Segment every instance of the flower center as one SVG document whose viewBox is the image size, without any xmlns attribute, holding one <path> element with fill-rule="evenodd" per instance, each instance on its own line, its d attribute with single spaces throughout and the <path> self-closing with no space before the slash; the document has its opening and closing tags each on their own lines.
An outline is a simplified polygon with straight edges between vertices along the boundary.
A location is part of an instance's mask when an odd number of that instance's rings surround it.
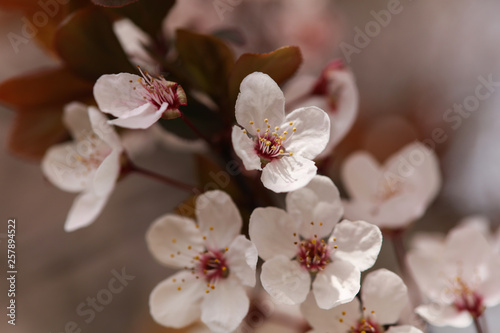
<svg viewBox="0 0 500 333">
<path fill-rule="evenodd" d="M 469 288 L 465 282 L 460 279 L 460 277 L 456 277 L 456 283 L 452 290 L 455 296 L 454 305 L 458 311 L 465 311 L 469 312 L 472 316 L 476 318 L 482 315 L 485 309 L 482 298 L 478 293 Z"/>
<path fill-rule="evenodd" d="M 367 319 L 362 319 L 358 322 L 356 327 L 351 327 L 351 331 L 348 333 L 381 333 L 385 331 L 374 321 L 370 319 L 366 320 Z"/>
<path fill-rule="evenodd" d="M 227 278 L 229 275 L 229 269 L 226 263 L 223 252 L 214 250 L 210 250 L 200 255 L 199 259 L 198 270 L 208 283 L 212 283 L 222 278 Z"/>
<path fill-rule="evenodd" d="M 167 110 L 177 110 L 182 105 L 186 105 L 187 99 L 183 88 L 177 83 L 168 81 L 162 76 L 155 78 L 148 73 L 142 71 L 138 65 L 139 70 L 143 78 L 139 78 L 139 82 L 144 89 L 143 94 L 143 98 L 153 105 L 159 110 L 164 103 L 168 104 Z"/>
<path fill-rule="evenodd" d="M 80 173 L 85 176 L 94 171 L 98 168 L 106 157 L 111 153 L 112 149 L 92 131 L 88 132 L 82 132 L 75 138 L 76 146 L 70 153 L 70 158 L 73 158 L 74 166 L 77 167 L 74 172 Z"/>
<path fill-rule="evenodd" d="M 266 130 L 261 130 L 260 128 L 256 128 L 257 135 L 254 139 L 255 143 L 255 151 L 260 158 L 263 165 L 265 165 L 271 161 L 280 158 L 285 155 L 292 156 L 293 152 L 286 152 L 285 146 L 288 141 L 296 131 L 295 127 L 291 127 L 291 134 L 286 130 L 280 133 L 280 126 L 275 126 L 273 131 L 268 119 L 264 119 L 266 126 Z M 287 126 L 293 126 L 293 122 L 289 122 Z M 250 121 L 250 125 L 254 126 L 254 121 Z M 243 133 L 247 133 L 245 129 Z"/>
<path fill-rule="evenodd" d="M 299 250 L 297 255 L 297 259 L 300 264 L 310 272 L 316 273 L 324 269 L 330 261 L 330 256 L 331 250 L 328 244 L 323 240 L 319 240 L 315 239 L 301 241 L 299 245 Z"/>
</svg>

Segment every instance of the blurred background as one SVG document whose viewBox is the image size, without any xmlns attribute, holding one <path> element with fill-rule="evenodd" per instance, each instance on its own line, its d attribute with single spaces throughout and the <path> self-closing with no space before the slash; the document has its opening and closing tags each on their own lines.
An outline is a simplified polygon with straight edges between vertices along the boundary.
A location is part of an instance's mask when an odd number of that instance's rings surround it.
<svg viewBox="0 0 500 333">
<path fill-rule="evenodd" d="M 393 1 L 382 0 L 334 1 L 267 0 L 245 1 L 220 8 L 217 1 L 195 0 L 180 0 L 164 23 L 164 32 L 169 35 L 178 27 L 186 27 L 199 32 L 209 33 L 226 28 L 238 28 L 246 42 L 236 47 L 236 52 L 268 52 L 285 45 L 299 45 L 305 58 L 299 74 L 317 75 L 329 60 L 342 57 L 354 71 L 360 93 L 360 112 L 353 129 L 337 148 L 332 174 L 338 176 L 338 166 L 346 155 L 356 149 L 368 149 L 381 161 L 413 139 L 432 140 L 436 128 L 445 133 L 442 142 L 433 142 L 440 159 L 444 182 L 441 193 L 423 218 L 415 224 L 407 238 L 417 231 L 447 231 L 463 217 L 472 214 L 480 214 L 489 218 L 494 229 L 500 223 L 500 112 L 500 86 L 491 85 L 491 94 L 472 112 L 456 113 L 453 108 L 476 94 L 476 87 L 485 80 L 500 82 L 500 22 L 497 18 L 500 3 L 492 0 L 471 1 L 465 0 L 400 0 L 397 11 L 384 26 L 362 43 L 357 35 L 382 10 L 387 10 Z M 170 271 L 157 264 L 148 252 L 144 239 L 145 231 L 154 219 L 172 210 L 178 203 L 187 198 L 188 194 L 138 176 L 132 176 L 119 183 L 103 213 L 90 227 L 71 233 L 64 233 L 63 224 L 74 195 L 60 191 L 45 180 L 37 163 L 13 156 L 6 147 L 16 112 L 0 107 L 0 139 L 4 148 L 0 152 L 0 207 L 2 222 L 0 230 L 0 248 L 6 253 L 6 222 L 9 217 L 17 220 L 17 253 L 18 268 L 17 295 L 18 315 L 15 328 L 0 321 L 0 332 L 64 332 L 68 322 L 75 321 L 83 332 L 167 332 L 150 320 L 148 305 L 149 293 L 155 285 L 169 275 Z M 0 81 L 34 69 L 57 66 L 57 59 L 44 52 L 34 39 L 20 46 L 17 54 L 6 36 L 11 32 L 19 32 L 23 25 L 23 12 L 2 10 L 0 17 Z M 138 164 L 189 183 L 196 176 L 193 154 L 171 150 L 161 145 L 146 142 L 147 148 L 135 157 Z M 115 269 L 136 277 L 88 324 L 75 312 L 78 305 L 107 287 Z M 395 268 L 391 249 L 384 245 L 377 267 Z M 488 314 L 491 328 L 500 326 L 499 308 Z M 2 307 L 6 306 L 6 281 L 0 283 Z M 473 332 L 472 329 L 436 329 L 432 332 Z"/>
</svg>

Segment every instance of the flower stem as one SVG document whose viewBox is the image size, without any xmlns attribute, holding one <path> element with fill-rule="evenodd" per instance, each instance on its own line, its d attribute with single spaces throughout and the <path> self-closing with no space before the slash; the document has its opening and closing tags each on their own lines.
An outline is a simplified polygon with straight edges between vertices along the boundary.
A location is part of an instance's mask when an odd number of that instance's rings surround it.
<svg viewBox="0 0 500 333">
<path fill-rule="evenodd" d="M 421 298 L 419 290 L 417 285 L 413 277 L 408 270 L 406 262 L 406 257 L 407 253 L 406 248 L 403 241 L 404 230 L 394 230 L 385 233 L 391 240 L 396 257 L 397 262 L 403 279 L 408 288 L 411 304 L 413 309 L 421 303 Z"/>
<path fill-rule="evenodd" d="M 476 329 L 477 333 L 486 333 L 483 330 L 482 326 L 480 322 L 479 318 L 474 316 L 473 318 L 473 322 Z"/>
<path fill-rule="evenodd" d="M 129 161 L 128 164 L 128 172 L 134 172 L 150 178 L 164 183 L 170 186 L 175 187 L 181 189 L 185 191 L 199 193 L 204 192 L 196 186 L 189 185 L 171 178 L 161 175 L 149 170 L 139 167 L 135 165 Z"/>
<path fill-rule="evenodd" d="M 185 113 L 180 112 L 180 117 L 193 132 L 199 137 L 205 141 L 210 145 L 208 146 L 213 146 L 213 144 L 210 138 L 209 138 L 200 131 L 184 114 Z"/>
</svg>

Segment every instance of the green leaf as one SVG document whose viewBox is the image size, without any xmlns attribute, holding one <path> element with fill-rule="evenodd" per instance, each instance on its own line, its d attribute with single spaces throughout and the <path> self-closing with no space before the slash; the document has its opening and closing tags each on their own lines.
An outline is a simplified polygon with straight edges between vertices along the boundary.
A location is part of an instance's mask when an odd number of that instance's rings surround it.
<svg viewBox="0 0 500 333">
<path fill-rule="evenodd" d="M 106 7 L 122 7 L 138 1 L 139 0 L 92 0 L 92 1 L 94 4 Z"/>
<path fill-rule="evenodd" d="M 137 70 L 129 61 L 119 42 L 114 33 L 111 20 L 103 11 L 96 7 L 83 9 L 75 12 L 71 15 L 61 25 L 56 33 L 55 40 L 55 46 L 60 56 L 71 69 L 81 77 L 91 80 L 95 80 L 104 74 L 126 72 L 133 73 Z"/>
<path fill-rule="evenodd" d="M 234 106 L 239 92 L 239 88 L 242 81 L 246 76 L 254 72 L 262 72 L 267 74 L 280 85 L 295 74 L 302 62 L 302 56 L 299 48 L 294 46 L 287 46 L 266 54 L 256 54 L 248 53 L 241 55 L 235 64 L 229 78 L 229 91 L 230 105 Z"/>
<path fill-rule="evenodd" d="M 175 0 L 141 0 L 124 7 L 113 9 L 113 12 L 117 13 L 122 16 L 129 18 L 131 20 L 139 27 L 154 38 L 161 33 L 163 21 L 171 9 L 175 4 Z"/>
<path fill-rule="evenodd" d="M 191 79 L 191 83 L 197 88 L 212 96 L 216 102 L 219 101 L 227 96 L 227 80 L 234 64 L 234 54 L 227 44 L 218 38 L 213 36 L 194 33 L 186 30 L 178 30 L 177 33 L 176 47 L 183 65 Z"/>
</svg>

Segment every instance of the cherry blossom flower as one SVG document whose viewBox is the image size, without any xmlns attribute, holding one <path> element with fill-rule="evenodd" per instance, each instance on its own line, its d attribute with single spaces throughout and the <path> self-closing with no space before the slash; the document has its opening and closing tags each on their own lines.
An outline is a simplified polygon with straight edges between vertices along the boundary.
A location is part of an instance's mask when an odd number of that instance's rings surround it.
<svg viewBox="0 0 500 333">
<path fill-rule="evenodd" d="M 365 278 L 361 290 L 361 295 L 362 307 L 358 298 L 354 298 L 351 302 L 344 304 L 329 310 L 320 309 L 315 303 L 311 294 L 301 306 L 301 310 L 308 321 L 313 328 L 309 333 L 422 333 L 422 331 L 412 326 L 407 325 L 401 326 L 392 326 L 387 330 L 384 329 L 383 325 L 393 324 L 397 322 L 405 306 L 408 302 L 407 289 L 402 279 L 392 272 L 385 269 L 380 269 L 370 273 Z"/>
<path fill-rule="evenodd" d="M 473 319 L 481 316 L 486 308 L 500 304 L 500 256 L 491 247 L 480 231 L 470 227 L 459 226 L 451 230 L 442 245 L 433 252 L 420 247 L 410 251 L 407 258 L 410 269 L 421 291 L 429 299 L 429 304 L 418 306 L 416 312 L 433 325 L 442 326 L 466 327 L 472 323 Z"/>
<path fill-rule="evenodd" d="M 118 118 L 110 121 L 112 124 L 128 128 L 148 128 L 162 117 L 169 119 L 180 117 L 179 107 L 187 103 L 185 92 L 179 84 L 169 81 L 162 77 L 154 77 L 147 73 L 142 72 L 140 69 L 142 76 L 126 73 L 104 75 L 99 78 L 94 86 L 94 97 L 99 107 L 103 112 L 111 114 Z"/>
<path fill-rule="evenodd" d="M 242 160 L 246 170 L 262 170 L 261 180 L 265 187 L 275 192 L 288 192 L 305 186 L 316 174 L 317 168 L 312 160 L 323 151 L 328 142 L 330 125 L 328 116 L 324 111 L 314 106 L 301 108 L 292 112 L 285 117 L 284 105 L 285 101 L 284 96 L 278 85 L 266 74 L 256 72 L 247 76 L 242 82 L 236 104 L 236 120 L 244 129 L 234 125 L 232 133 L 232 140 L 235 152 Z"/>
<path fill-rule="evenodd" d="M 123 150 L 119 137 L 114 130 L 107 122 L 107 118 L 95 107 L 87 107 L 79 102 L 74 102 L 65 106 L 63 120 L 73 137 L 74 141 L 53 146 L 46 152 L 41 165 L 44 175 L 56 186 L 65 191 L 80 193 L 76 198 L 71 208 L 64 226 L 65 230 L 69 232 L 89 225 L 95 220 L 102 210 L 114 188 L 116 182 L 120 173 L 121 165 L 120 161 Z"/>
<path fill-rule="evenodd" d="M 357 152 L 348 157 L 342 166 L 341 175 L 347 191 L 350 197 L 349 201 L 344 202 L 345 216 L 351 219 L 363 219 L 375 224 L 382 228 L 394 229 L 405 228 L 412 222 L 421 217 L 440 189 L 441 181 L 437 156 L 423 144 L 416 142 L 406 146 L 389 158 L 382 166 L 370 155 L 366 152 Z"/>
<path fill-rule="evenodd" d="M 237 328 L 249 310 L 249 300 L 244 286 L 252 287 L 256 284 L 255 272 L 257 260 L 257 251 L 254 245 L 242 235 L 239 235 L 242 224 L 242 219 L 235 204 L 226 193 L 216 190 L 200 195 L 196 201 L 196 213 L 198 224 L 190 218 L 169 214 L 161 217 L 154 222 L 147 232 L 146 238 L 149 249 L 156 259 L 164 265 L 182 270 L 160 283 L 150 294 L 150 311 L 155 321 L 167 327 L 180 328 L 193 323 L 200 318 L 213 332 L 230 332 Z"/>
<path fill-rule="evenodd" d="M 382 239 L 381 232 L 375 225 L 362 221 L 353 222 L 345 220 L 337 224 L 343 213 L 339 193 L 332 181 L 326 176 L 316 176 L 306 187 L 287 194 L 286 201 L 287 211 L 272 207 L 255 209 L 251 215 L 249 229 L 250 238 L 258 249 L 259 255 L 265 262 L 262 267 L 261 279 L 263 287 L 277 302 L 287 304 L 298 304 L 304 301 L 311 288 L 312 279 L 312 291 L 319 307 L 326 309 L 351 301 L 360 289 L 360 272 L 370 268 L 375 262 L 381 247 Z"/>
</svg>

